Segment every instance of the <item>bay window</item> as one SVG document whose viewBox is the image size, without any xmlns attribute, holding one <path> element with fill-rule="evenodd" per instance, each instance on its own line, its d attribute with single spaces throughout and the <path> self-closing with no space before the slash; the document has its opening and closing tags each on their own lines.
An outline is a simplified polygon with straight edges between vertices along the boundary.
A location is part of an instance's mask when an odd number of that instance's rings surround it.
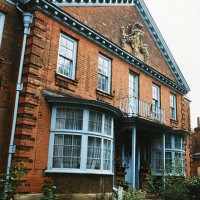
<svg viewBox="0 0 200 200">
<path fill-rule="evenodd" d="M 109 115 L 105 113 L 100 112 L 93 110 L 79 108 L 63 107 L 53 107 L 52 112 L 51 130 L 50 135 L 49 155 L 48 170 L 53 171 L 88 173 L 112 173 L 113 145 L 113 118 Z"/>
<path fill-rule="evenodd" d="M 153 166 L 155 173 L 159 174 L 163 173 L 163 170 L 168 173 L 174 173 L 181 172 L 181 169 L 184 174 L 185 166 L 185 158 L 184 143 L 184 139 L 182 136 L 168 135 L 166 133 L 165 138 L 165 142 L 163 146 L 163 137 L 161 136 L 157 136 L 154 140 L 153 144 L 154 160 L 154 166 Z"/>
</svg>

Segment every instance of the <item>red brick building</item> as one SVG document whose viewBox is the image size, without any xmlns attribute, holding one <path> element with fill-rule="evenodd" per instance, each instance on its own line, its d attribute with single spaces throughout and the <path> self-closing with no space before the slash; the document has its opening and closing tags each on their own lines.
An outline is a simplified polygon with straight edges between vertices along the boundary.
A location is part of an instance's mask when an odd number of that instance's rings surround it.
<svg viewBox="0 0 200 200">
<path fill-rule="evenodd" d="M 189 135 L 187 143 L 188 144 L 187 148 L 188 152 L 188 156 L 189 155 L 186 160 L 187 160 L 188 164 L 188 176 L 192 177 L 193 176 L 200 176 L 200 118 L 198 118 L 197 121 L 197 127 L 195 128 L 193 133 Z"/>
<path fill-rule="evenodd" d="M 1 170 L 9 169 L 10 165 L 9 161 L 14 159 L 23 163 L 27 170 L 27 175 L 24 179 L 24 186 L 20 188 L 22 192 L 30 193 L 36 193 L 40 192 L 44 176 L 50 176 L 54 179 L 58 193 L 96 193 L 101 191 L 110 192 L 116 179 L 123 177 L 134 187 L 142 187 L 143 172 L 149 167 L 159 176 L 167 166 L 174 168 L 179 164 L 185 168 L 185 137 L 190 129 L 190 116 L 189 101 L 185 96 L 190 89 L 144 3 L 142 0 L 132 1 L 53 1 L 39 0 L 21 1 L 16 5 L 9 0 L 8 2 L 1 1 L 0 11 L 2 36 L 0 57 L 1 61 L 1 84 L 0 97 L 1 101 L 0 124 L 0 144 L 3 149 L 0 156 Z M 127 173 L 120 173 L 124 166 Z"/>
</svg>

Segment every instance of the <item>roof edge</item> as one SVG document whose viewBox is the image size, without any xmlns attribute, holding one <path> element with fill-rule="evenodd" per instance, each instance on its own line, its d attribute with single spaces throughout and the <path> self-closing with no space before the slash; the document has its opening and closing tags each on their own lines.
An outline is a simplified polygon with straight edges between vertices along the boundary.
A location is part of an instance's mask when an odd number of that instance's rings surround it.
<svg viewBox="0 0 200 200">
<path fill-rule="evenodd" d="M 147 28 L 152 36 L 162 55 L 169 67 L 177 82 L 187 90 L 188 93 L 190 90 L 190 88 L 185 79 L 176 62 L 164 39 L 161 34 L 146 5 L 143 0 L 134 0 L 136 7 L 136 8 L 140 14 Z"/>
</svg>

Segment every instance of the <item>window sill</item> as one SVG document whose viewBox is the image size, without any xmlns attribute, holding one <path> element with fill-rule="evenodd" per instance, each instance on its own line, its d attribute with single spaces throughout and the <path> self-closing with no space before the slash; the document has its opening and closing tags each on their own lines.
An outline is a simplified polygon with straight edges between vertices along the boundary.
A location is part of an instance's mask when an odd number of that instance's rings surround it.
<svg viewBox="0 0 200 200">
<path fill-rule="evenodd" d="M 114 97 L 114 96 L 103 91 L 102 90 L 96 89 L 97 99 L 97 100 L 102 101 L 104 101 L 104 98 L 113 99 Z"/>
<path fill-rule="evenodd" d="M 69 89 L 68 86 L 70 84 L 76 86 L 78 85 L 78 81 L 71 79 L 60 74 L 57 74 L 56 72 L 55 77 L 56 81 L 56 85 L 57 85 L 64 88 Z"/>
<path fill-rule="evenodd" d="M 101 171 L 83 171 L 79 170 L 75 171 L 77 170 L 73 170 L 57 169 L 53 169 L 49 170 L 46 170 L 43 172 L 48 173 L 61 173 L 76 174 L 99 174 L 110 175 L 114 175 L 114 174 L 113 172 Z"/>
</svg>

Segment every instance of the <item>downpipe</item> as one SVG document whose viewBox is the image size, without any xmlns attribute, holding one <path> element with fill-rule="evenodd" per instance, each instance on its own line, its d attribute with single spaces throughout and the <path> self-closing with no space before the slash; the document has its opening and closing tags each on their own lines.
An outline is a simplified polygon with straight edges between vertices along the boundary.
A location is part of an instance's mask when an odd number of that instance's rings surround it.
<svg viewBox="0 0 200 200">
<path fill-rule="evenodd" d="M 11 132 L 9 148 L 8 155 L 7 168 L 6 173 L 6 177 L 5 192 L 7 193 L 9 190 L 9 186 L 10 172 L 12 161 L 12 157 L 15 152 L 16 148 L 16 145 L 14 145 L 14 140 L 16 128 L 17 116 L 19 100 L 19 97 L 20 93 L 23 89 L 23 83 L 21 82 L 22 76 L 23 67 L 25 52 L 26 45 L 27 39 L 28 34 L 30 34 L 30 24 L 32 23 L 33 19 L 33 14 L 28 12 L 22 12 L 24 25 L 24 33 L 22 47 L 20 62 L 19 69 L 17 84 L 16 89 L 16 95 L 15 100 L 13 117 L 12 128 Z"/>
</svg>

